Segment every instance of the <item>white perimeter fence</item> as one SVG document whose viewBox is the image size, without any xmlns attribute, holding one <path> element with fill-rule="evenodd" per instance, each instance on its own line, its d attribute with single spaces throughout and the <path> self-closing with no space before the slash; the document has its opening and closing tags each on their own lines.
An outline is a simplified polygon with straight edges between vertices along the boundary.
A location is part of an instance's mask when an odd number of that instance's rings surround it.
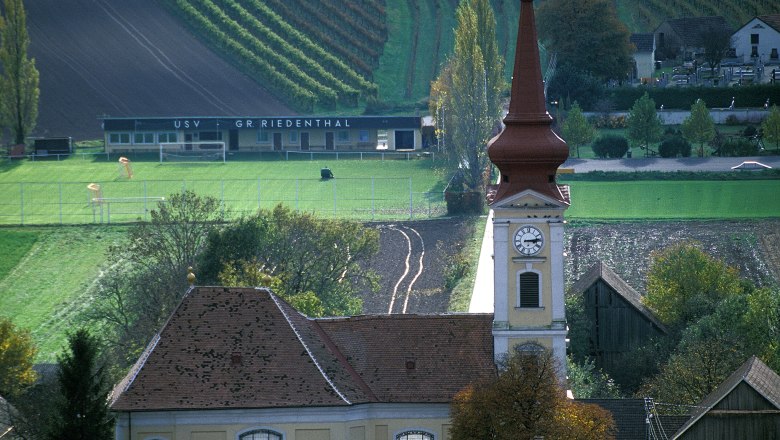
<svg viewBox="0 0 780 440">
<path fill-rule="evenodd" d="M 442 192 L 414 192 L 412 178 L 328 179 L 256 179 L 189 180 L 161 180 L 45 183 L 0 183 L 0 225 L 89 224 L 128 223 L 148 220 L 150 211 L 171 194 L 189 189 L 202 196 L 211 196 L 218 199 L 227 216 L 231 218 L 253 213 L 259 208 L 271 208 L 280 203 L 297 210 L 312 212 L 321 217 L 354 219 L 362 221 L 420 219 L 446 215 L 446 207 Z M 99 192 L 95 191 L 95 184 L 99 185 Z"/>
</svg>

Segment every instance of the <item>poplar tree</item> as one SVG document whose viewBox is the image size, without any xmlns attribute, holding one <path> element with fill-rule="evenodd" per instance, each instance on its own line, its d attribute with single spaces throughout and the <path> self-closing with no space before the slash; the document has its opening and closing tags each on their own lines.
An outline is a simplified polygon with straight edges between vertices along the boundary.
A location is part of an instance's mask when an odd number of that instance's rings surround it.
<svg viewBox="0 0 780 440">
<path fill-rule="evenodd" d="M 646 91 L 643 96 L 636 101 L 630 110 L 628 117 L 628 138 L 639 144 L 640 148 L 648 149 L 645 151 L 650 152 L 650 144 L 660 140 L 662 133 L 662 123 L 657 113 L 654 101 Z"/>
<path fill-rule="evenodd" d="M 431 111 L 434 116 L 440 138 L 440 144 L 451 168 L 455 172 L 462 171 L 465 188 L 472 190 L 481 190 L 484 184 L 482 175 L 488 164 L 486 144 L 499 120 L 501 109 L 500 96 L 504 87 L 503 74 L 503 62 L 499 56 L 495 35 L 495 18 L 488 0 L 462 0 L 456 11 L 455 49 L 453 55 L 431 86 Z"/>
<path fill-rule="evenodd" d="M 699 157 L 704 157 L 704 143 L 712 140 L 715 136 L 715 126 L 714 121 L 709 112 L 703 100 L 699 99 L 692 105 L 690 114 L 683 122 L 681 128 L 682 134 L 688 141 L 699 143 Z"/>
<path fill-rule="evenodd" d="M 580 145 L 589 144 L 594 138 L 596 133 L 595 129 L 588 121 L 577 102 L 575 102 L 570 110 L 562 127 L 563 135 L 566 141 L 571 145 L 575 146 L 577 158 L 581 157 L 579 149 Z"/>
<path fill-rule="evenodd" d="M 0 119 L 3 126 L 10 128 L 14 144 L 24 144 L 26 137 L 33 129 L 36 123 L 38 110 L 39 86 L 39 74 L 36 68 L 34 59 L 28 58 L 27 51 L 29 44 L 29 38 L 26 27 L 26 16 L 23 5 L 22 0 L 5 0 L 4 4 L 5 16 L 0 22 L 0 64 L 2 64 L 2 73 L 0 80 Z"/>
</svg>

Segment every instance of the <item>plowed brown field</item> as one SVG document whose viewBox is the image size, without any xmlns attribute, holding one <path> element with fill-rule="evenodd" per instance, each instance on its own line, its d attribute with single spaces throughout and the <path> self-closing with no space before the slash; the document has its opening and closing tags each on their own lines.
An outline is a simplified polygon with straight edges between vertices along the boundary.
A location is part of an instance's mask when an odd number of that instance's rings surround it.
<svg viewBox="0 0 780 440">
<path fill-rule="evenodd" d="M 72 136 L 75 140 L 101 138 L 102 134 L 99 118 L 103 114 L 114 117 L 137 116 L 212 116 L 291 115 L 292 111 L 259 85 L 215 54 L 190 33 L 155 0 L 37 0 L 25 2 L 31 45 L 28 53 L 35 58 L 40 75 L 40 102 L 37 128 L 33 134 L 39 136 Z"/>
</svg>

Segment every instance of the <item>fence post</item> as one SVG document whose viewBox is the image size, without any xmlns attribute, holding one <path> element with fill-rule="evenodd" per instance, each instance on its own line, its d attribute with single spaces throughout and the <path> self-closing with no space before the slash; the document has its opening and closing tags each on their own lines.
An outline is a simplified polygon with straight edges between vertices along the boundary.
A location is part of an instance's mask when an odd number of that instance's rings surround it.
<svg viewBox="0 0 780 440">
<path fill-rule="evenodd" d="M 412 179 L 413 178 L 409 177 L 409 186 L 410 206 L 410 220 L 414 219 L 413 218 L 413 202 L 412 183 Z"/>
<path fill-rule="evenodd" d="M 62 184 L 60 181 L 59 186 L 59 213 L 60 225 L 64 224 L 63 223 L 63 212 L 62 203 L 63 205 L 62 196 Z"/>
<path fill-rule="evenodd" d="M 24 183 L 20 183 L 20 221 L 21 225 L 24 225 Z"/>
<path fill-rule="evenodd" d="M 258 177 L 257 182 L 257 193 L 258 209 L 262 208 L 261 207 L 261 179 L 262 178 Z"/>
<path fill-rule="evenodd" d="M 376 177 L 372 176 L 371 181 L 371 195 L 372 211 L 371 209 L 372 215 L 372 220 L 376 219 L 375 218 L 375 178 Z"/>
<path fill-rule="evenodd" d="M 336 181 L 335 179 L 331 179 L 333 190 L 333 194 L 334 218 L 338 217 L 337 216 L 337 192 Z"/>
<path fill-rule="evenodd" d="M 222 179 L 221 182 L 221 214 L 224 219 L 225 211 L 225 203 L 224 184 L 224 179 Z"/>
<path fill-rule="evenodd" d="M 299 178 L 296 178 L 296 187 L 295 204 L 296 210 L 299 210 Z"/>
<path fill-rule="evenodd" d="M 145 180 L 143 181 L 144 195 L 144 221 L 148 220 L 148 200 L 147 181 Z"/>
</svg>

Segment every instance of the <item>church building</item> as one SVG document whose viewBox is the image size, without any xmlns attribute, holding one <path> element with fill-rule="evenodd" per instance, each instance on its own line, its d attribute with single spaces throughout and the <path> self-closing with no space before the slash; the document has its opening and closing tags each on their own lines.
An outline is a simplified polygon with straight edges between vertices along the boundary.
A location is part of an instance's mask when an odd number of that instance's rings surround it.
<svg viewBox="0 0 780 440">
<path fill-rule="evenodd" d="M 501 170 L 501 181 L 486 194 L 494 213 L 494 314 L 376 315 L 312 319 L 301 314 L 267 288 L 192 287 L 111 396 L 111 409 L 117 417 L 116 440 L 448 440 L 451 402 L 456 393 L 475 381 L 497 375 L 496 359 L 512 350 L 551 349 L 561 366 L 565 369 L 566 321 L 564 306 L 563 251 L 564 212 L 570 204 L 568 188 L 556 184 L 556 171 L 568 155 L 568 147 L 551 129 L 552 117 L 546 112 L 532 0 L 522 0 L 510 105 L 503 132 L 488 143 L 489 158 Z"/>
</svg>

